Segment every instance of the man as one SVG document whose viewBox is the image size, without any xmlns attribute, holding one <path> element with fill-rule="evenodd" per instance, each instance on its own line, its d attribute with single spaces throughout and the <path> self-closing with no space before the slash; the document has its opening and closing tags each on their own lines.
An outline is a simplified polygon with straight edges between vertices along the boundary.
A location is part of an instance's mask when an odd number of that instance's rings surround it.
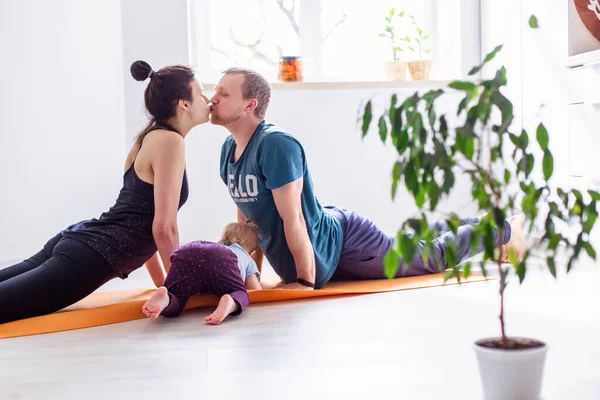
<svg viewBox="0 0 600 400">
<path fill-rule="evenodd" d="M 231 134 L 226 140 L 221 149 L 220 174 L 238 208 L 238 221 L 249 221 L 257 226 L 261 247 L 269 262 L 285 284 L 282 288 L 310 290 L 321 288 L 331 279 L 384 279 L 383 258 L 392 245 L 394 238 L 383 232 L 371 221 L 355 213 L 335 207 L 322 207 L 314 193 L 305 153 L 300 143 L 284 130 L 264 121 L 271 95 L 271 87 L 264 77 L 252 70 L 233 68 L 226 71 L 216 86 L 210 105 L 212 123 L 226 127 Z M 473 223 L 478 223 L 478 218 L 462 220 L 456 236 L 450 231 L 435 239 L 432 255 L 426 264 L 418 254 L 407 268 L 399 267 L 396 277 L 439 273 L 446 268 L 444 252 L 448 243 L 453 241 L 460 261 L 471 256 L 469 239 Z M 524 220 L 520 217 L 514 217 L 505 222 L 504 236 L 500 242 L 520 254 L 524 251 Z M 435 260 L 442 260 L 441 266 Z M 440 226 L 442 231 L 448 230 Z"/>
</svg>

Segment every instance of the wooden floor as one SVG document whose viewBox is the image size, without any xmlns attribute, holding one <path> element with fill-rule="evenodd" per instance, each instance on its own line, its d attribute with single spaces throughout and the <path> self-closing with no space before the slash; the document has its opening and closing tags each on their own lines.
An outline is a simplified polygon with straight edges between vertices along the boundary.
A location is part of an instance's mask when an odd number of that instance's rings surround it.
<svg viewBox="0 0 600 400">
<path fill-rule="evenodd" d="M 89 329 L 30 337 L 0 340 L 0 399 L 259 399 L 483 399 L 478 369 L 472 345 L 476 339 L 499 335 L 497 284 L 490 282 L 382 294 L 253 305 L 240 318 L 228 320 L 220 326 L 207 326 L 202 322 L 209 309 L 189 312 L 176 319 L 143 320 Z M 578 270 L 556 282 L 548 275 L 533 271 L 523 287 L 514 280 L 509 287 L 506 318 L 508 334 L 539 338 L 549 343 L 542 397 L 547 400 L 575 400 L 600 399 L 600 267 L 593 265 L 581 265 Z M 128 280 L 111 282 L 104 289 L 148 287 L 152 284 L 142 271 L 137 271 Z"/>
</svg>

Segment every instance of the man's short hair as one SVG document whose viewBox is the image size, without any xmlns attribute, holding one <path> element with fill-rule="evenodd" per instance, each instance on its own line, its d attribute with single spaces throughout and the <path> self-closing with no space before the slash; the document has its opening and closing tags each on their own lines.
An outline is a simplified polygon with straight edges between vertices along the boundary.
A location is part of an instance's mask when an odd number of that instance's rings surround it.
<svg viewBox="0 0 600 400">
<path fill-rule="evenodd" d="M 244 68 L 229 68 L 222 73 L 227 74 L 240 74 L 244 76 L 244 81 L 242 85 L 242 94 L 245 99 L 257 99 L 258 103 L 254 111 L 255 115 L 261 119 L 264 119 L 268 107 L 270 103 L 271 95 L 271 86 L 264 76 L 253 70 Z"/>
</svg>

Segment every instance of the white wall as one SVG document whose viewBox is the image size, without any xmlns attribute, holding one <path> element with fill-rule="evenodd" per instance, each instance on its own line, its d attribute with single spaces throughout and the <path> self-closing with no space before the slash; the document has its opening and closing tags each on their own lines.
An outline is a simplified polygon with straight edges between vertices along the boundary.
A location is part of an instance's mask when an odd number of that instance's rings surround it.
<svg viewBox="0 0 600 400">
<path fill-rule="evenodd" d="M 568 3 L 561 0 L 530 0 L 522 2 L 522 25 L 526 27 L 523 31 L 522 41 L 523 51 L 523 102 L 524 128 L 533 134 L 538 124 L 543 121 L 550 135 L 549 147 L 553 153 L 555 165 L 552 183 L 564 188 L 569 188 L 569 148 L 572 141 L 569 137 L 569 127 L 568 100 L 569 94 L 576 86 L 584 83 L 570 80 L 565 63 L 568 52 Z M 532 13 L 537 16 L 540 28 L 531 30 L 526 23 Z"/>
<path fill-rule="evenodd" d="M 167 65 L 180 64 L 189 64 L 189 59 L 187 3 L 185 0 L 122 0 L 123 40 L 123 68 L 125 80 L 125 87 L 127 146 L 132 144 L 137 133 L 142 130 L 147 121 L 144 111 L 143 93 L 149 81 L 143 83 L 135 81 L 130 75 L 130 65 L 137 60 L 143 60 L 149 63 L 153 69 L 157 70 Z"/>
<path fill-rule="evenodd" d="M 120 0 L 59 0 L 52 1 L 32 0 L 0 0 L 0 45 L 2 60 L 0 64 L 0 120 L 0 261 L 19 259 L 39 250 L 46 240 L 71 223 L 98 215 L 114 202 L 121 184 L 125 145 Z"/>
</svg>

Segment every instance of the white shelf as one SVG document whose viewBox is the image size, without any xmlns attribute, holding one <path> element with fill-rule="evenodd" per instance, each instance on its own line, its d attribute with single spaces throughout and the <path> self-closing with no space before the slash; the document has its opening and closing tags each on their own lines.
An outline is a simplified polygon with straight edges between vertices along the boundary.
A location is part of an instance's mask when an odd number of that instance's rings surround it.
<svg viewBox="0 0 600 400">
<path fill-rule="evenodd" d="M 356 89 L 412 89 L 416 90 L 423 89 L 432 89 L 443 88 L 453 81 L 447 80 L 423 80 L 419 81 L 379 81 L 347 82 L 292 82 L 288 83 L 282 82 L 272 82 L 271 86 L 273 90 L 333 90 Z M 214 90 L 215 84 L 203 84 L 205 90 Z"/>
<path fill-rule="evenodd" d="M 600 48 L 599 50 L 591 51 L 571 56 L 567 58 L 566 66 L 570 68 L 574 67 L 583 66 L 587 65 L 600 63 Z"/>
</svg>

